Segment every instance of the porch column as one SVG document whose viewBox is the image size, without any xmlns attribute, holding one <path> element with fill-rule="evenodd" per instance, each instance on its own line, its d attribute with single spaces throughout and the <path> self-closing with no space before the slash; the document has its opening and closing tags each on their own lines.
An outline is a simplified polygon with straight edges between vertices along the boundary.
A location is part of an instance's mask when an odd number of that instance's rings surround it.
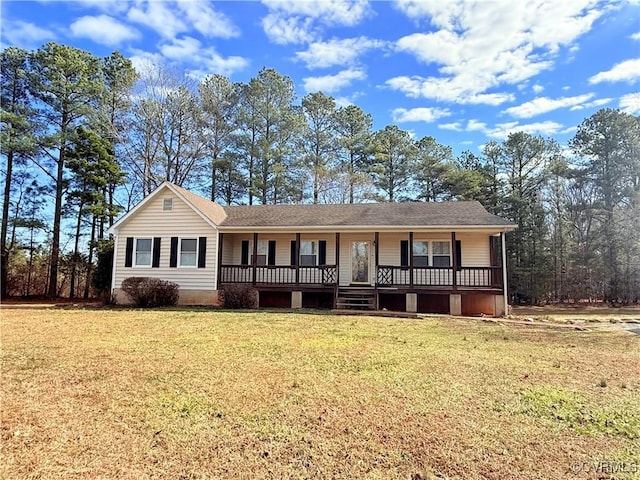
<svg viewBox="0 0 640 480">
<path fill-rule="evenodd" d="M 334 286 L 334 291 L 333 308 L 337 308 L 337 304 L 338 294 L 340 282 L 340 233 L 336 231 L 335 236 L 335 254 L 336 276 L 336 283 Z"/>
<path fill-rule="evenodd" d="M 296 266 L 295 281 L 296 285 L 299 285 L 300 267 L 300 242 L 301 234 L 296 232 L 296 236 L 295 240 L 296 244 L 295 250 L 296 262 L 295 261 Z"/>
<path fill-rule="evenodd" d="M 378 279 L 377 274 L 378 276 L 379 260 L 379 232 L 376 231 L 374 234 L 374 248 L 375 262 L 374 261 L 375 268 L 375 273 L 374 271 L 375 278 L 375 282 L 376 286 L 378 283 Z"/>
<path fill-rule="evenodd" d="M 336 231 L 335 238 L 335 254 L 336 276 L 336 285 L 339 285 L 340 281 L 339 282 L 340 272 L 340 233 Z"/>
<path fill-rule="evenodd" d="M 500 232 L 501 239 L 502 261 L 503 287 L 504 309 L 504 314 L 506 317 L 509 313 L 508 297 L 507 274 L 506 249 L 505 236 L 505 232 Z"/>
<path fill-rule="evenodd" d="M 256 283 L 256 275 L 257 267 L 256 269 L 257 261 L 258 234 L 257 232 L 253 234 L 253 256 L 251 264 L 252 264 L 252 283 L 255 287 Z"/>
<path fill-rule="evenodd" d="M 456 239 L 456 235 L 454 230 L 451 234 L 452 263 L 453 271 L 452 275 L 453 289 L 455 292 L 457 289 L 457 274 L 458 264 L 460 260 L 457 258 Z"/>
<path fill-rule="evenodd" d="M 217 275 L 216 282 L 213 289 L 217 289 L 222 283 L 222 279 L 221 275 L 222 273 L 223 243 L 223 233 L 218 232 L 217 252 Z"/>
<path fill-rule="evenodd" d="M 414 284 L 413 258 L 413 232 L 409 232 L 408 261 L 409 259 L 409 280 L 410 288 L 413 288 Z"/>
</svg>

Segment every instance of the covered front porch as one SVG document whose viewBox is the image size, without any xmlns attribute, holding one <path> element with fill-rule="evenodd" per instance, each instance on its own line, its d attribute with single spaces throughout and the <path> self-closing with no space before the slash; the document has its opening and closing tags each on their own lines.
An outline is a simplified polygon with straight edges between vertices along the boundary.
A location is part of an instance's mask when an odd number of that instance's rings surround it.
<svg viewBox="0 0 640 480">
<path fill-rule="evenodd" d="M 296 308 L 319 302 L 304 300 L 322 298 L 325 305 L 329 294 L 333 309 L 347 305 L 349 289 L 361 292 L 362 301 L 359 305 L 371 308 L 403 308 L 409 311 L 428 310 L 425 304 L 451 305 L 450 312 L 455 313 L 462 309 L 458 307 L 471 295 L 503 296 L 504 272 L 499 256 L 500 236 L 486 232 L 408 232 L 251 232 L 220 233 L 218 257 L 218 288 L 233 284 L 248 284 L 256 288 L 262 297 L 283 298 L 290 292 L 290 307 Z"/>
</svg>

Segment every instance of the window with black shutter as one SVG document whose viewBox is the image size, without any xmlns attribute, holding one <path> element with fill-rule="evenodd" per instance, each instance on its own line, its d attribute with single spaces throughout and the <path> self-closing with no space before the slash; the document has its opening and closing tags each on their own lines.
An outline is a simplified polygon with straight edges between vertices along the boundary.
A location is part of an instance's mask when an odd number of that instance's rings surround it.
<svg viewBox="0 0 640 480">
<path fill-rule="evenodd" d="M 249 241 L 247 240 L 242 240 L 241 247 L 241 265 L 248 265 L 249 263 Z"/>
</svg>

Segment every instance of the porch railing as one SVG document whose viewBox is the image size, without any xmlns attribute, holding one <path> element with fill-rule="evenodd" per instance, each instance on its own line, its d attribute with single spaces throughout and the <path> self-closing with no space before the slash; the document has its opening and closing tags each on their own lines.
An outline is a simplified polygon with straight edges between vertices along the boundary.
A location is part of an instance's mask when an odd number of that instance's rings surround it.
<svg viewBox="0 0 640 480">
<path fill-rule="evenodd" d="M 430 287 L 454 287 L 454 267 L 407 267 L 379 265 L 376 278 L 378 286 L 403 286 Z M 502 288 L 502 270 L 500 266 L 491 267 L 460 267 L 455 270 L 455 285 L 464 288 Z"/>
<path fill-rule="evenodd" d="M 261 265 L 257 266 L 247 265 L 222 265 L 220 271 L 220 283 L 225 284 L 233 283 L 272 284 L 335 285 L 337 281 L 337 269 L 335 265 L 311 266 L 267 266 Z"/>
<path fill-rule="evenodd" d="M 376 282 L 379 287 L 412 287 L 453 287 L 455 274 L 455 286 L 463 288 L 502 288 L 502 270 L 500 266 L 482 267 L 459 267 L 454 271 L 454 267 L 405 267 L 385 265 L 381 265 L 377 267 Z M 337 284 L 337 269 L 336 265 L 318 266 L 283 266 L 221 265 L 220 270 L 220 284 L 241 283 L 263 285 L 315 285 L 332 286 Z"/>
</svg>

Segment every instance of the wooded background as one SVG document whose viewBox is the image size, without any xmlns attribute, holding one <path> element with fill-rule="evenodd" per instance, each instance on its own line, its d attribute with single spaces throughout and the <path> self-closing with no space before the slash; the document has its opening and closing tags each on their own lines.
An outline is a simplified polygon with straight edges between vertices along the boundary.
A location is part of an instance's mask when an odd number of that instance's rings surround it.
<svg viewBox="0 0 640 480">
<path fill-rule="evenodd" d="M 518 229 L 506 235 L 510 302 L 532 304 L 561 301 L 604 301 L 614 304 L 638 303 L 640 295 L 640 118 L 614 109 L 602 109 L 583 121 L 568 144 L 522 132 L 511 133 L 503 142 L 488 141 L 480 155 L 467 151 L 455 157 L 450 147 L 429 136 L 417 140 L 393 124 L 374 132 L 372 117 L 357 106 L 337 107 L 335 99 L 320 92 L 310 93 L 297 102 L 292 79 L 266 67 L 247 83 L 233 83 L 225 76 L 213 74 L 198 82 L 158 65 L 136 72 L 129 60 L 116 52 L 104 59 L 66 45 L 49 43 L 32 52 L 12 47 L 1 51 L 1 149 L 4 178 L 1 242 L 1 294 L 6 296 L 91 297 L 109 291 L 111 244 L 105 232 L 116 219 L 167 179 L 222 204 L 328 203 L 479 200 L 488 210 L 518 224 Z"/>
</svg>

